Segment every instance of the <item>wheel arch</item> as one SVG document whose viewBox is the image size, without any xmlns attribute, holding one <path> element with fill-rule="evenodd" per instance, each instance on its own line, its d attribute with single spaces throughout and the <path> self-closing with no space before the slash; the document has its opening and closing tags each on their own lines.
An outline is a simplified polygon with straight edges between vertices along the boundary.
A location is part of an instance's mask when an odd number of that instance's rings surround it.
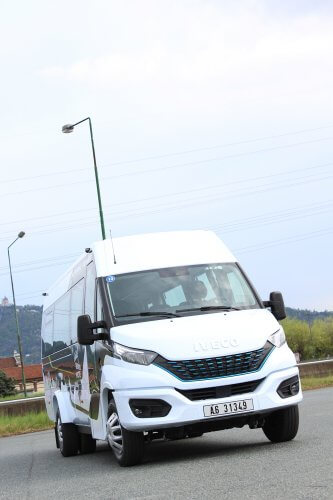
<svg viewBox="0 0 333 500">
<path fill-rule="evenodd" d="M 54 393 L 53 400 L 53 405 L 54 419 L 56 419 L 56 415 L 59 410 L 62 423 L 74 423 L 75 417 L 75 410 L 73 405 L 71 401 L 69 393 L 65 393 L 59 390 Z"/>
</svg>

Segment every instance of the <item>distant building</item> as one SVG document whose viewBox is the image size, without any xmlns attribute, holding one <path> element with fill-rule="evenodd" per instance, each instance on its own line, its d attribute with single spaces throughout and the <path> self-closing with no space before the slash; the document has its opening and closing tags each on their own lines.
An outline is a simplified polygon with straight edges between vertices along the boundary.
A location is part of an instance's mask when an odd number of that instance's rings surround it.
<svg viewBox="0 0 333 500">
<path fill-rule="evenodd" d="M 19 355 L 15 350 L 13 357 L 0 358 L 0 371 L 4 372 L 8 377 L 13 378 L 15 382 L 15 386 L 18 391 L 23 391 L 22 374 L 21 364 L 19 359 Z M 36 392 L 44 389 L 42 373 L 42 368 L 41 364 L 34 364 L 30 365 L 24 365 L 24 372 L 27 389 L 28 390 Z"/>
<path fill-rule="evenodd" d="M 12 357 L 0 357 L 0 371 L 5 371 L 2 369 L 12 367 L 16 367 L 16 361 L 14 357 L 14 356 Z"/>
<path fill-rule="evenodd" d="M 9 299 L 5 296 L 4 296 L 1 302 L 1 305 L 5 307 L 9 306 L 10 305 L 9 303 Z"/>
</svg>

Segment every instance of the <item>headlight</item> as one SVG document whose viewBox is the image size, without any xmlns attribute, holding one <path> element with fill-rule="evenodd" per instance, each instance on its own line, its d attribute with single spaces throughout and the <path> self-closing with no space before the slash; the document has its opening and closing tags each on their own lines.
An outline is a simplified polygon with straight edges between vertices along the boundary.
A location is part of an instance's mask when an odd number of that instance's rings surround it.
<svg viewBox="0 0 333 500">
<path fill-rule="evenodd" d="M 272 334 L 268 339 L 268 341 L 272 344 L 277 347 L 281 347 L 282 345 L 286 343 L 286 339 L 284 331 L 282 327 L 278 330 L 278 331 Z"/>
<path fill-rule="evenodd" d="M 117 358 L 125 361 L 131 363 L 143 365 L 150 365 L 158 355 L 157 353 L 150 351 L 136 349 L 130 348 L 114 342 L 112 342 L 113 355 Z"/>
</svg>

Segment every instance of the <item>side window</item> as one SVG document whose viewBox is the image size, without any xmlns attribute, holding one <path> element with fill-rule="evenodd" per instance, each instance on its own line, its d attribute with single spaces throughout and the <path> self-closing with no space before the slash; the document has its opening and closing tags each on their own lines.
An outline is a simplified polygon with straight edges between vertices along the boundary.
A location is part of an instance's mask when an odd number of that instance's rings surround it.
<svg viewBox="0 0 333 500">
<path fill-rule="evenodd" d="M 66 347 L 70 344 L 70 292 L 67 292 L 66 294 L 56 301 L 54 311 L 54 321 L 53 344 L 53 352 L 57 352 Z"/>
<path fill-rule="evenodd" d="M 52 353 L 53 339 L 53 306 L 52 306 L 46 310 L 43 315 L 42 338 L 42 357 L 48 356 Z"/>
<path fill-rule="evenodd" d="M 70 338 L 72 343 L 77 342 L 77 320 L 78 316 L 82 315 L 83 301 L 84 279 L 82 279 L 71 288 L 70 293 Z"/>
<path fill-rule="evenodd" d="M 86 274 L 85 297 L 85 314 L 88 314 L 91 318 L 93 322 L 95 318 L 95 289 L 96 275 L 95 266 L 94 262 L 90 262 L 87 266 Z"/>
</svg>

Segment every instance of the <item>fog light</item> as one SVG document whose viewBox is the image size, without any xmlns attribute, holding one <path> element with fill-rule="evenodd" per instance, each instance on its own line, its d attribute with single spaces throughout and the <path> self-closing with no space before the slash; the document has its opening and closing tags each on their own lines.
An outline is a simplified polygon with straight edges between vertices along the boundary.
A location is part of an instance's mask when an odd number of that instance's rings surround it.
<svg viewBox="0 0 333 500">
<path fill-rule="evenodd" d="M 299 376 L 295 376 L 290 378 L 283 381 L 279 386 L 277 390 L 277 394 L 278 393 L 280 397 L 284 399 L 289 397 L 294 396 L 299 392 Z"/>
<path fill-rule="evenodd" d="M 290 392 L 292 396 L 296 395 L 299 391 L 299 383 L 297 380 L 297 382 L 290 385 Z"/>
<path fill-rule="evenodd" d="M 166 402 L 162 400 L 156 399 L 129 399 L 129 405 L 134 415 L 139 418 L 151 418 L 164 417 L 169 413 L 171 409 L 171 405 Z"/>
</svg>

